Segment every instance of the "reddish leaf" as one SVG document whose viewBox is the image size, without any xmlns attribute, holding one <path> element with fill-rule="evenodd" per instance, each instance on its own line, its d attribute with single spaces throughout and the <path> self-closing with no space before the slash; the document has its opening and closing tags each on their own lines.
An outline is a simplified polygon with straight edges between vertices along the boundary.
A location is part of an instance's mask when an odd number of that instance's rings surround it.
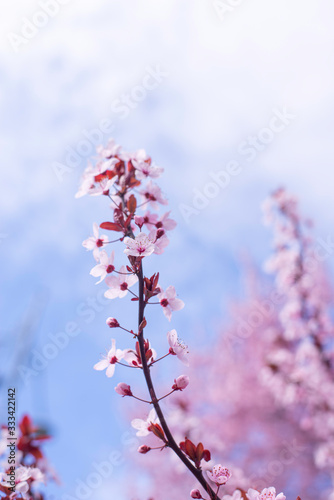
<svg viewBox="0 0 334 500">
<path fill-rule="evenodd" d="M 129 211 L 129 212 L 133 214 L 136 211 L 137 203 L 136 197 L 132 194 L 129 199 L 127 203 L 127 207 Z"/>
<path fill-rule="evenodd" d="M 146 319 L 144 318 L 139 327 L 139 333 L 141 333 L 145 327 L 146 327 L 147 323 Z"/>
<path fill-rule="evenodd" d="M 105 222 L 101 224 L 100 223 L 100 228 L 108 230 L 116 231 L 121 232 L 123 231 L 122 227 L 118 224 L 111 222 Z"/>
</svg>

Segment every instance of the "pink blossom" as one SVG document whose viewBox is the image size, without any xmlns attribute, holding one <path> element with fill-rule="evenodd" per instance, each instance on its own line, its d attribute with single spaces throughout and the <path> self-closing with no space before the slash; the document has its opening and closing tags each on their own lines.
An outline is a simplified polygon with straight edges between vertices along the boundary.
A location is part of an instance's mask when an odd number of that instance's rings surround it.
<svg viewBox="0 0 334 500">
<path fill-rule="evenodd" d="M 158 255 L 160 255 L 164 252 L 165 248 L 169 245 L 170 242 L 166 235 L 164 235 L 158 239 L 155 243 L 155 249 L 154 253 Z"/>
<path fill-rule="evenodd" d="M 177 311 L 183 309 L 184 305 L 185 305 L 183 301 L 177 298 L 176 297 L 176 292 L 174 286 L 169 286 L 164 293 L 163 289 L 158 296 L 160 303 L 163 308 L 163 312 L 169 321 L 171 320 L 172 312 Z"/>
<path fill-rule="evenodd" d="M 108 255 L 106 251 L 102 250 L 99 254 L 99 259 L 100 263 L 93 267 L 91 271 L 90 272 L 91 275 L 95 277 L 100 277 L 99 281 L 95 284 L 98 284 L 102 282 L 108 274 L 112 273 L 115 269 L 114 264 L 113 266 L 114 260 L 114 252 L 113 250 L 109 258 Z"/>
<path fill-rule="evenodd" d="M 113 159 L 106 161 L 99 161 L 94 168 L 89 162 L 81 180 L 81 184 L 78 191 L 74 197 L 79 198 L 87 194 L 94 195 L 99 195 L 106 194 L 110 187 L 112 186 L 116 179 L 116 177 L 109 179 L 104 179 L 96 184 L 95 179 L 96 176 L 103 174 L 108 170 L 112 169 L 118 161 L 117 159 Z"/>
<path fill-rule="evenodd" d="M 174 329 L 167 333 L 167 337 L 169 345 L 170 346 L 169 353 L 177 356 L 179 360 L 187 366 L 189 366 L 188 353 L 189 355 L 188 348 L 179 338 L 178 340 L 177 331 Z"/>
<path fill-rule="evenodd" d="M 179 390 L 181 391 L 187 387 L 189 383 L 189 377 L 185 375 L 181 375 L 174 380 L 174 383 L 172 387 L 173 390 Z"/>
<path fill-rule="evenodd" d="M 110 189 L 113 185 L 116 179 L 116 177 L 110 178 L 112 179 L 106 178 L 102 179 L 95 187 L 91 189 L 89 193 L 91 196 L 104 195 L 108 195 Z"/>
<path fill-rule="evenodd" d="M 38 483 L 43 482 L 45 482 L 45 475 L 39 468 L 35 467 L 30 469 L 30 477 L 32 480 L 32 484 L 33 486 Z"/>
<path fill-rule="evenodd" d="M 133 163 L 140 163 L 144 162 L 148 164 L 149 166 L 151 163 L 151 157 L 146 153 L 145 149 L 141 148 L 134 152 L 135 153 L 128 154 L 129 160 L 130 158 Z"/>
<path fill-rule="evenodd" d="M 130 386 L 124 383 L 120 383 L 115 387 L 115 391 L 122 396 L 132 396 L 132 392 Z"/>
<path fill-rule="evenodd" d="M 151 255 L 155 251 L 155 246 L 152 240 L 146 234 L 141 232 L 134 239 L 129 237 L 124 237 L 124 242 L 127 247 L 124 251 L 125 254 L 129 256 L 136 256 L 143 257 Z"/>
<path fill-rule="evenodd" d="M 207 471 L 207 476 L 208 474 L 209 479 L 217 485 L 223 485 L 230 479 L 231 475 L 230 471 L 225 467 L 224 467 L 221 464 L 215 465 L 212 470 L 213 471 Z"/>
<path fill-rule="evenodd" d="M 121 146 L 115 143 L 114 139 L 110 139 L 108 142 L 107 146 L 105 147 L 101 145 L 97 147 L 97 152 L 101 158 L 109 158 L 117 155 L 121 152 Z"/>
<path fill-rule="evenodd" d="M 249 500 L 284 500 L 286 499 L 285 494 L 281 493 L 276 496 L 276 491 L 274 487 L 271 487 L 263 489 L 261 493 L 258 491 L 253 489 L 249 489 L 246 495 Z"/>
<path fill-rule="evenodd" d="M 15 474 L 15 491 L 23 496 L 24 495 L 29 491 L 29 486 L 28 481 L 31 477 L 31 469 L 28 467 L 22 466 L 20 466 L 16 469 Z M 2 474 L 1 481 L 1 485 L 7 488 L 11 487 L 8 483 L 8 479 L 6 479 L 6 474 Z"/>
<path fill-rule="evenodd" d="M 138 280 L 137 276 L 133 274 L 128 274 L 126 267 L 122 266 L 120 270 L 121 274 L 108 276 L 105 281 L 109 288 L 104 294 L 106 298 L 113 299 L 118 297 L 122 298 L 126 296 L 129 288 L 135 284 Z"/>
<path fill-rule="evenodd" d="M 159 255 L 163 253 L 165 248 L 169 245 L 169 240 L 162 230 L 153 229 L 149 234 L 149 238 L 154 242 L 154 254 L 158 254 Z"/>
<path fill-rule="evenodd" d="M 164 169 L 160 167 L 154 166 L 149 165 L 147 162 L 143 161 L 139 161 L 133 160 L 133 164 L 136 170 L 136 177 L 138 180 L 142 180 L 148 177 L 154 178 L 158 178 L 163 173 Z"/>
<path fill-rule="evenodd" d="M 137 430 L 137 431 L 136 435 L 139 436 L 143 437 L 149 435 L 150 430 L 148 430 L 151 424 L 154 424 L 159 423 L 159 419 L 157 418 L 156 413 L 154 408 L 152 408 L 146 420 L 138 419 L 136 419 L 132 420 L 131 424 L 133 428 Z"/>
<path fill-rule="evenodd" d="M 143 214 L 144 224 L 150 229 L 151 229 L 150 225 L 151 226 L 156 224 L 158 220 L 158 215 L 155 213 L 151 213 L 150 211 L 146 211 L 144 215 Z"/>
<path fill-rule="evenodd" d="M 106 369 L 106 374 L 108 378 L 112 377 L 115 371 L 115 364 L 123 358 L 125 351 L 118 349 L 116 351 L 116 343 L 115 339 L 112 339 L 112 346 L 107 355 L 103 357 L 104 358 L 94 365 L 94 369 L 100 371 Z"/>
<path fill-rule="evenodd" d="M 150 202 L 152 208 L 156 210 L 159 206 L 159 203 L 163 205 L 167 205 L 168 204 L 167 200 L 163 197 L 161 190 L 159 186 L 149 181 L 146 186 L 146 187 L 141 190 L 140 193 L 142 194 L 144 201 L 146 201 Z"/>
<path fill-rule="evenodd" d="M 99 261 L 99 257 L 100 249 L 104 244 L 108 242 L 108 236 L 104 235 L 99 236 L 99 228 L 97 223 L 93 223 L 93 236 L 90 237 L 83 242 L 82 245 L 89 251 L 93 250 L 93 254 L 96 261 Z"/>
<path fill-rule="evenodd" d="M 169 216 L 171 212 L 169 211 L 164 214 L 163 215 L 155 224 L 157 229 L 164 229 L 165 231 L 169 231 L 174 229 L 177 225 L 176 221 L 170 218 L 169 217 Z"/>
<path fill-rule="evenodd" d="M 94 172 L 94 176 L 98 176 L 105 173 L 108 170 L 112 170 L 115 165 L 116 164 L 117 164 L 119 160 L 116 158 L 111 158 L 113 159 L 102 160 L 98 161 L 96 165 L 93 174 Z"/>
</svg>

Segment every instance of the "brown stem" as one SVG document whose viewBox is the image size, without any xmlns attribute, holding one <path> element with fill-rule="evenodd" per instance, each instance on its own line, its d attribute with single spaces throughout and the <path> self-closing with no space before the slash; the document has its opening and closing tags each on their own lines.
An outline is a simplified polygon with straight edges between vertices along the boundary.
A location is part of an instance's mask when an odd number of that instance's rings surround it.
<svg viewBox="0 0 334 500">
<path fill-rule="evenodd" d="M 210 496 L 210 498 L 220 500 L 216 494 L 205 480 L 201 470 L 196 468 L 188 459 L 180 449 L 175 440 L 167 424 L 158 400 L 151 377 L 150 369 L 147 362 L 145 354 L 144 338 L 143 329 L 138 328 L 138 339 L 140 350 L 143 371 L 146 382 L 152 402 L 160 422 L 161 426 L 165 433 L 167 444 L 181 460 L 192 474 L 194 475 L 201 485 Z M 139 285 L 139 300 L 138 327 L 142 324 L 144 317 L 145 302 L 144 299 L 144 280 L 142 264 L 141 262 L 138 273 Z"/>
</svg>

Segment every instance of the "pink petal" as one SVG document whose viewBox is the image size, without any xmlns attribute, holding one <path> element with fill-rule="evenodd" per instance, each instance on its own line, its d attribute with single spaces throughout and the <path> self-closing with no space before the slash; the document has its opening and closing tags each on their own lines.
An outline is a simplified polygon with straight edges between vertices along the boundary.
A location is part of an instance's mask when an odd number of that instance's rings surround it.
<svg viewBox="0 0 334 500">
<path fill-rule="evenodd" d="M 108 378 L 110 378 L 114 375 L 115 369 L 115 364 L 110 364 L 106 371 L 106 374 Z"/>
<path fill-rule="evenodd" d="M 109 363 L 107 359 L 102 359 L 104 360 L 101 360 L 97 363 L 94 365 L 94 369 L 100 371 L 101 371 L 107 368 L 109 364 Z"/>
</svg>

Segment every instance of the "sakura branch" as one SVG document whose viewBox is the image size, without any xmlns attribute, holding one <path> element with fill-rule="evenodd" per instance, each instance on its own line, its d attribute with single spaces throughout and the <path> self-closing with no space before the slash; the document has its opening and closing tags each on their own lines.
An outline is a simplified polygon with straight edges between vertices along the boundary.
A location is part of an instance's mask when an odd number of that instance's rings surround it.
<svg viewBox="0 0 334 500">
<path fill-rule="evenodd" d="M 196 445 L 186 438 L 184 442 L 177 444 L 166 420 L 161 402 L 175 392 L 182 393 L 187 387 L 190 379 L 186 374 L 175 377 L 170 389 L 166 394 L 159 396 L 152 379 L 151 368 L 159 361 L 170 356 L 176 356 L 183 364 L 188 365 L 188 350 L 186 345 L 180 341 L 176 331 L 172 330 L 167 333 L 168 352 L 158 358 L 149 340 L 143 336 L 148 322 L 146 311 L 149 306 L 159 305 L 167 319 L 171 321 L 173 312 L 183 309 L 184 303 L 177 296 L 174 286 L 170 285 L 164 290 L 160 284 L 160 277 L 158 271 L 149 277 L 144 273 L 144 260 L 155 254 L 162 254 L 169 243 L 167 233 L 176 227 L 176 222 L 170 218 L 170 212 L 159 215 L 160 207 L 168 204 L 160 188 L 154 181 L 163 173 L 163 169 L 155 165 L 143 149 L 133 153 L 126 152 L 111 139 L 106 147 L 100 146 L 97 150 L 97 160 L 95 166 L 90 164 L 85 171 L 77 197 L 103 195 L 109 203 L 111 211 L 110 220 L 99 224 L 102 230 L 115 232 L 119 237 L 109 237 L 99 233 L 98 223 L 93 225 L 93 235 L 84 241 L 83 245 L 88 251 L 92 251 L 96 263 L 90 274 L 106 285 L 105 297 L 111 300 L 131 296 L 131 302 L 137 303 L 138 311 L 138 323 L 135 331 L 126 325 L 121 325 L 116 318 L 108 318 L 106 322 L 110 328 L 119 328 L 131 334 L 135 342 L 134 348 L 118 349 L 114 338 L 111 342 L 111 347 L 99 362 L 93 367 L 97 370 L 106 370 L 107 377 L 113 377 L 117 364 L 138 369 L 143 374 L 148 390 L 148 397 L 144 399 L 137 396 L 127 383 L 119 383 L 115 389 L 117 393 L 124 397 L 132 397 L 151 406 L 147 420 L 134 419 L 131 424 L 137 431 L 138 436 L 146 436 L 152 433 L 161 444 L 153 448 L 143 444 L 138 450 L 142 455 L 154 450 L 172 450 L 197 480 L 203 489 L 205 495 L 192 498 L 207 498 L 211 500 L 219 500 L 219 491 L 232 475 L 228 470 L 220 465 L 216 465 L 207 475 L 203 474 L 202 463 L 211 460 L 211 454 L 200 442 Z M 129 261 L 117 267 L 115 263 L 115 250 L 108 254 L 107 247 L 114 244 L 123 245 L 119 252 Z"/>
<path fill-rule="evenodd" d="M 297 200 L 283 189 L 279 189 L 268 198 L 264 205 L 266 220 L 274 228 L 274 253 L 265 266 L 268 271 L 276 274 L 276 283 L 278 291 L 284 298 L 284 303 L 279 315 L 279 325 L 272 333 L 272 350 L 267 359 L 267 367 L 265 380 L 282 406 L 289 410 L 294 409 L 298 415 L 298 422 L 302 430 L 312 433 L 318 442 L 315 452 L 315 463 L 319 468 L 334 471 L 334 429 L 333 425 L 334 405 L 334 352 L 333 348 L 334 330 L 332 321 L 328 312 L 331 301 L 327 281 L 320 266 L 320 261 L 313 249 L 313 242 L 308 233 L 310 223 L 299 215 Z"/>
</svg>

